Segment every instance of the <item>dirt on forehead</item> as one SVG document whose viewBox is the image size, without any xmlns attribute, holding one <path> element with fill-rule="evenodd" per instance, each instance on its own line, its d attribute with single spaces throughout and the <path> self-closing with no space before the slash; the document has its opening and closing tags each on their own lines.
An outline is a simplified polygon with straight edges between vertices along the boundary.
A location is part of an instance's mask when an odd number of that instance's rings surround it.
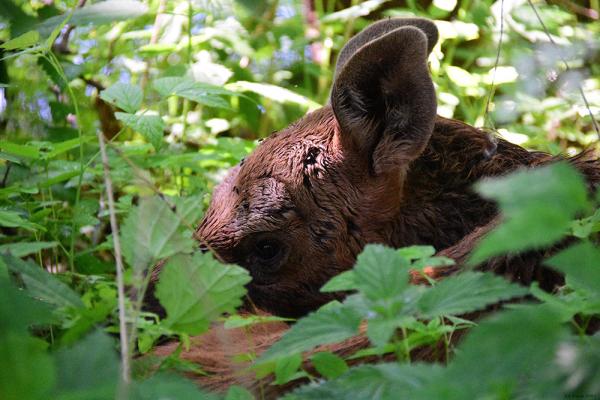
<svg viewBox="0 0 600 400">
<path fill-rule="evenodd" d="M 260 143 L 255 150 L 242 161 L 235 185 L 242 187 L 257 179 L 268 177 L 274 177 L 285 182 L 291 182 L 301 178 L 305 158 L 310 155 L 312 147 L 322 150 L 329 149 L 333 141 L 336 125 L 334 114 L 329 105 L 308 114 L 283 130 L 272 134 Z"/>
</svg>

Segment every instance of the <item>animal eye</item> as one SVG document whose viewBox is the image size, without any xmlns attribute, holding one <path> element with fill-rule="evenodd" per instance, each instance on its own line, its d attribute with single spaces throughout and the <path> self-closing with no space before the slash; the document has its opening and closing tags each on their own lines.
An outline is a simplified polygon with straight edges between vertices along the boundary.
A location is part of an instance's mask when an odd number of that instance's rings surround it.
<svg viewBox="0 0 600 400">
<path fill-rule="evenodd" d="M 256 248 L 256 252 L 259 258 L 264 261 L 269 261 L 276 257 L 280 253 L 281 247 L 277 241 L 270 239 L 258 241 L 255 247 Z"/>
</svg>

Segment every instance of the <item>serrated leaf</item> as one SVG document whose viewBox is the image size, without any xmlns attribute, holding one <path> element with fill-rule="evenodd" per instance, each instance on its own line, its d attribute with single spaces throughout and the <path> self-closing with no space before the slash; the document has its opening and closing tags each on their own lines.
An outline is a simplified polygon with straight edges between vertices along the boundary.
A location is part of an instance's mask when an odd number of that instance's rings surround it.
<svg viewBox="0 0 600 400">
<path fill-rule="evenodd" d="M 24 257 L 28 255 L 36 253 L 42 250 L 56 247 L 60 243 L 56 242 L 18 242 L 14 243 L 11 243 L 0 245 L 0 254 L 8 254 L 12 255 L 16 257 Z"/>
<path fill-rule="evenodd" d="M 113 24 L 119 21 L 135 18 L 145 14 L 148 10 L 148 6 L 139 1 L 125 0 L 108 0 L 85 6 L 75 10 L 72 14 L 69 23 L 76 26 L 81 26 L 89 24 L 94 25 Z M 39 32 L 44 36 L 49 34 L 59 25 L 64 21 L 66 15 L 59 15 L 47 19 L 36 27 Z"/>
<path fill-rule="evenodd" d="M 550 258 L 544 262 L 546 264 L 557 270 L 566 274 L 567 281 L 572 285 L 590 291 L 595 295 L 600 296 L 600 250 L 587 240 L 573 245 Z"/>
<path fill-rule="evenodd" d="M 43 303 L 25 295 L 22 290 L 18 290 L 10 283 L 8 279 L 0 279 L 0 333 L 12 331 L 20 335 L 26 334 L 28 328 L 33 325 L 41 325 L 54 322 L 54 318 L 52 315 L 52 309 L 47 303 Z"/>
<path fill-rule="evenodd" d="M 210 253 L 203 254 L 197 253 L 192 256 L 186 255 L 179 255 L 170 259 L 162 269 L 156 289 L 156 296 L 167 312 L 167 318 L 163 321 L 164 325 L 174 330 L 190 334 L 199 334 L 208 329 L 210 322 L 225 312 L 233 312 L 242 302 L 241 298 L 246 294 L 245 286 L 251 279 L 246 270 L 234 265 L 224 265 L 215 260 Z"/>
<path fill-rule="evenodd" d="M 169 257 L 180 252 L 191 252 L 196 245 L 189 231 L 184 227 L 176 214 L 170 209 L 168 204 L 159 197 L 152 197 L 141 200 L 139 205 L 131 210 L 122 227 L 122 240 L 123 254 L 127 263 L 137 270 L 143 270 L 161 259 Z"/>
<path fill-rule="evenodd" d="M 59 307 L 73 307 L 77 308 L 84 306 L 79 295 L 75 292 L 67 285 L 63 283 L 43 269 L 30 261 L 24 261 L 11 255 L 0 255 L 0 256 L 11 271 L 20 275 L 26 287 L 28 295 Z"/>
<path fill-rule="evenodd" d="M 357 285 L 355 279 L 355 274 L 353 270 L 348 270 L 350 271 L 345 271 L 335 276 L 326 283 L 320 290 L 322 292 L 327 292 L 344 291 L 353 290 L 357 289 Z"/>
<path fill-rule="evenodd" d="M 323 400 L 356 399 L 382 400 L 395 399 L 413 399 L 415 392 L 430 382 L 434 382 L 436 378 L 442 371 L 442 367 L 432 364 L 417 364 L 413 365 L 393 363 L 385 363 L 377 365 L 363 365 L 352 368 L 336 379 L 318 384 L 311 384 L 300 388 L 285 397 L 286 400 L 299 400 L 303 399 L 310 400 L 316 399 Z"/>
<path fill-rule="evenodd" d="M 294 376 L 300 367 L 302 363 L 302 356 L 299 352 L 295 354 L 292 354 L 286 357 L 281 358 L 277 360 L 275 368 L 275 384 L 281 385 L 286 383 L 294 379 Z"/>
<path fill-rule="evenodd" d="M 64 347 L 55 353 L 57 372 L 57 384 L 52 398 L 69 399 L 87 399 L 114 398 L 119 380 L 119 362 L 114 341 L 110 336 L 98 330 L 90 334 L 70 347 Z"/>
<path fill-rule="evenodd" d="M 9 227 L 19 227 L 28 230 L 32 231 L 39 230 L 46 230 L 41 226 L 31 222 L 23 218 L 20 213 L 13 211 L 4 210 L 0 210 L 0 226 Z"/>
<path fill-rule="evenodd" d="M 117 82 L 115 84 L 100 92 L 100 97 L 105 101 L 114 105 L 128 113 L 135 114 L 141 106 L 143 95 L 141 88 L 127 83 Z"/>
<path fill-rule="evenodd" d="M 24 49 L 31 46 L 35 45 L 39 42 L 40 36 L 37 31 L 29 31 L 0 45 L 0 48 L 7 50 L 11 50 Z"/>
<path fill-rule="evenodd" d="M 163 119 L 159 116 L 155 115 L 138 115 L 127 113 L 116 112 L 115 117 L 133 130 L 142 134 L 148 142 L 152 144 L 156 151 L 159 151 L 162 146 L 165 126 Z"/>
<path fill-rule="evenodd" d="M 527 288 L 512 283 L 501 277 L 488 273 L 468 271 L 446 278 L 425 291 L 417 302 L 419 313 L 423 318 L 433 318 L 446 315 L 458 315 L 482 309 L 491 304 L 519 296 L 525 296 L 528 292 Z"/>
<path fill-rule="evenodd" d="M 320 309 L 299 320 L 282 338 L 268 349 L 260 358 L 257 363 L 259 364 L 286 356 L 292 353 L 298 353 L 309 350 L 318 345 L 332 343 L 344 340 L 358 334 L 358 328 L 361 321 L 361 316 L 356 311 L 349 307 L 342 305 L 337 305 Z"/>
<path fill-rule="evenodd" d="M 38 147 L 29 145 L 23 145 L 6 141 L 0 141 L 0 148 L 3 152 L 25 158 L 36 159 L 40 159 L 40 152 Z"/>
<path fill-rule="evenodd" d="M 487 179 L 477 184 L 476 189 L 483 197 L 497 201 L 505 218 L 504 222 L 481 241 L 472 254 L 469 263 L 475 265 L 493 256 L 510 252 L 517 252 L 534 248 L 539 248 L 553 244 L 566 234 L 576 213 L 588 207 L 587 190 L 582 177 L 573 167 L 564 162 L 560 162 L 530 170 L 520 171 L 498 178 Z"/>
<path fill-rule="evenodd" d="M 371 300 L 387 300 L 395 297 L 405 288 L 409 285 L 409 275 L 408 268 L 410 264 L 407 259 L 403 257 L 394 249 L 379 245 L 367 245 L 357 259 L 354 269 L 356 285 L 365 296 Z"/>
<path fill-rule="evenodd" d="M 154 400 L 158 399 L 165 400 L 218 400 L 220 397 L 202 390 L 192 381 L 183 377 L 169 373 L 160 372 L 141 382 L 135 382 L 132 386 L 131 390 L 127 398 L 131 400 Z"/>
<path fill-rule="evenodd" d="M 236 93 L 218 86 L 194 81 L 190 78 L 184 77 L 166 77 L 158 79 L 154 82 L 154 88 L 161 96 L 166 97 L 174 95 L 185 98 L 210 107 L 223 108 L 227 109 L 230 108 L 229 103 L 219 96 L 224 95 L 239 95 Z"/>
<path fill-rule="evenodd" d="M 248 91 L 255 93 L 272 100 L 281 103 L 293 103 L 305 107 L 310 110 L 320 109 L 321 105 L 313 101 L 308 98 L 281 87 L 275 85 L 244 81 L 238 81 L 226 85 L 227 88 L 235 91 L 242 92 Z"/>
<path fill-rule="evenodd" d="M 323 376 L 328 379 L 334 379 L 348 371 L 348 367 L 346 363 L 343 359 L 336 355 L 330 352 L 317 352 L 311 356 L 311 360 L 313 365 L 318 372 Z"/>
</svg>

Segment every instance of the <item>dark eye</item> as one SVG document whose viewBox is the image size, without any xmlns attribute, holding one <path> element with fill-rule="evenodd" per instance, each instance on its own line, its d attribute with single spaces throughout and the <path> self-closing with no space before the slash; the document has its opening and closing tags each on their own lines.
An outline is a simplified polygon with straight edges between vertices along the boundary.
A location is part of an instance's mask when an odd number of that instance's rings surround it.
<svg viewBox="0 0 600 400">
<path fill-rule="evenodd" d="M 258 242 L 255 247 L 256 249 L 256 253 L 259 258 L 264 261 L 269 261 L 275 258 L 280 253 L 281 247 L 279 243 L 275 240 L 271 239 L 266 239 Z"/>
</svg>

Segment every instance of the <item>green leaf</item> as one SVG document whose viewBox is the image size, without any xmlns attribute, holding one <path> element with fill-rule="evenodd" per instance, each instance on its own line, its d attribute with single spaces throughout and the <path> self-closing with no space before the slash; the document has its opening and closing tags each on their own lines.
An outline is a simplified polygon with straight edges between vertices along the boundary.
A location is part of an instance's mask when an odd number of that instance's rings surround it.
<svg viewBox="0 0 600 400">
<path fill-rule="evenodd" d="M 358 257 L 354 269 L 356 285 L 366 298 L 373 300 L 382 300 L 387 301 L 395 297 L 409 285 L 409 263 L 407 259 L 403 257 L 394 249 L 379 245 L 375 245 L 371 244 L 366 246 L 363 251 Z"/>
<path fill-rule="evenodd" d="M 40 153 L 39 149 L 35 146 L 18 144 L 7 141 L 0 141 L 0 148 L 3 152 L 25 158 L 36 159 L 40 159 Z"/>
<path fill-rule="evenodd" d="M 247 315 L 243 316 L 237 314 L 229 316 L 225 321 L 224 324 L 224 329 L 234 329 L 253 325 L 262 323 L 277 322 L 293 321 L 293 319 L 274 316 L 268 315 Z"/>
<path fill-rule="evenodd" d="M 28 327 L 35 325 L 41 325 L 54 322 L 54 318 L 52 315 L 52 311 L 48 304 L 40 302 L 25 295 L 22 290 L 18 290 L 6 279 L 0 279 L 0 334 L 11 331 L 22 335 L 26 334 Z"/>
<path fill-rule="evenodd" d="M 435 382 L 436 378 L 442 370 L 439 366 L 431 364 L 417 364 L 413 365 L 393 363 L 384 363 L 376 365 L 362 365 L 351 369 L 346 373 L 336 379 L 318 384 L 307 385 L 296 390 L 284 398 L 288 400 L 299 400 L 303 399 L 310 400 L 316 399 L 323 400 L 356 399 L 382 400 L 395 399 L 413 399 L 416 391 L 431 382 Z"/>
<path fill-rule="evenodd" d="M 39 230 L 45 230 L 42 226 L 28 221 L 22 218 L 20 213 L 14 211 L 0 210 L 0 226 L 9 227 L 19 227 L 28 230 L 32 231 Z"/>
<path fill-rule="evenodd" d="M 357 288 L 355 273 L 352 269 L 348 271 L 345 271 L 335 276 L 331 279 L 321 288 L 320 292 L 328 292 L 345 291 L 358 289 Z"/>
<path fill-rule="evenodd" d="M 10 254 L 16 257 L 24 257 L 42 250 L 56 247 L 60 243 L 56 242 L 15 242 L 17 243 L 12 243 L 0 245 L 0 254 Z"/>
<path fill-rule="evenodd" d="M 169 257 L 180 252 L 191 252 L 196 245 L 195 241 L 191 238 L 191 233 L 182 225 L 178 216 L 171 210 L 166 202 L 157 196 L 141 200 L 138 206 L 133 209 L 125 220 L 122 227 L 122 240 L 123 254 L 127 263 L 137 270 L 143 270 L 161 259 Z"/>
<path fill-rule="evenodd" d="M 142 134 L 146 139 L 146 140 L 152 144 L 156 151 L 159 151 L 162 146 L 165 126 L 163 119 L 159 116 L 155 115 L 138 115 L 126 113 L 116 112 L 115 117 L 133 130 Z"/>
<path fill-rule="evenodd" d="M 539 248 L 553 244 L 567 232 L 576 213 L 588 207 L 586 186 L 580 174 L 571 166 L 564 162 L 560 162 L 530 170 L 519 171 L 503 177 L 487 179 L 477 184 L 476 189 L 483 197 L 497 201 L 506 220 L 482 240 L 472 254 L 469 263 L 475 265 L 491 257 L 509 252 L 517 252 L 534 248 Z"/>
<path fill-rule="evenodd" d="M 269 84 L 259 83 L 244 81 L 238 81 L 227 85 L 226 84 L 227 89 L 242 92 L 249 91 L 260 95 L 271 100 L 281 103 L 293 103 L 304 107 L 310 110 L 320 109 L 321 105 L 303 96 L 281 87 Z"/>
<path fill-rule="evenodd" d="M 482 309 L 489 305 L 518 296 L 523 296 L 528 293 L 528 289 L 512 283 L 501 277 L 488 273 L 468 271 L 442 280 L 434 286 L 427 289 L 417 302 L 419 313 L 423 318 L 431 319 L 439 316 L 458 315 Z"/>
<path fill-rule="evenodd" d="M 275 384 L 281 385 L 286 383 L 294 379 L 296 374 L 302 363 L 302 356 L 299 352 L 295 354 L 292 354 L 286 357 L 281 358 L 277 360 L 275 368 Z"/>
<path fill-rule="evenodd" d="M 425 258 L 429 258 L 435 254 L 435 248 L 432 246 L 414 245 L 406 247 L 395 250 L 397 253 L 408 260 L 412 261 Z"/>
<path fill-rule="evenodd" d="M 130 114 L 135 114 L 141 106 L 143 95 L 141 88 L 127 83 L 118 82 L 108 88 L 100 92 L 100 97 L 107 102 L 112 104 Z"/>
<path fill-rule="evenodd" d="M 175 375 L 171 373 L 157 373 L 148 379 L 141 382 L 135 382 L 127 398 L 131 400 L 154 400 L 158 399 L 163 400 L 217 400 L 220 398 L 215 395 L 202 390 L 193 382 L 180 376 Z"/>
<path fill-rule="evenodd" d="M 0 332 L 0 398 L 9 400 L 16 399 L 44 399 L 54 384 L 55 372 L 52 360 L 46 351 L 47 343 L 40 339 L 12 332 Z M 13 312 L 19 312 L 16 308 Z"/>
<path fill-rule="evenodd" d="M 148 10 L 148 6 L 139 1 L 125 0 L 108 0 L 85 6 L 75 10 L 70 18 L 69 23 L 76 26 L 81 26 L 89 24 L 93 25 L 112 24 L 121 21 L 138 17 L 146 14 Z M 37 26 L 37 30 L 44 36 L 49 34 L 53 31 L 55 27 L 61 24 L 66 17 L 63 15 L 60 15 L 49 18 Z"/>
<path fill-rule="evenodd" d="M 293 353 L 298 353 L 309 350 L 316 346 L 331 343 L 338 342 L 358 334 L 358 328 L 361 321 L 361 316 L 357 312 L 350 308 L 343 305 L 335 305 L 322 308 L 299 320 L 289 331 L 284 334 L 282 338 L 268 349 L 260 358 L 256 363 L 260 364 L 286 356 Z"/>
<path fill-rule="evenodd" d="M 68 399 L 104 399 L 114 398 L 119 380 L 119 362 L 114 341 L 110 336 L 98 330 L 88 335 L 71 347 L 59 349 L 55 354 L 57 377 L 57 384 L 53 398 Z"/>
<path fill-rule="evenodd" d="M 248 390 L 240 386 L 235 385 L 231 385 L 226 393 L 225 400 L 254 400 L 255 398 Z"/>
<path fill-rule="evenodd" d="M 476 398 L 514 398 L 519 391 L 519 386 L 523 389 L 534 384 L 538 374 L 551 373 L 547 368 L 556 368 L 552 365 L 560 341 L 565 337 L 565 330 L 560 323 L 560 316 L 549 308 L 535 305 L 522 307 L 497 314 L 483 321 L 473 329 L 457 349 L 455 357 L 443 377 L 439 377 L 417 398 L 444 398 L 453 399 Z"/>
<path fill-rule="evenodd" d="M 83 307 L 83 303 L 78 295 L 70 287 L 66 285 L 37 265 L 29 261 L 25 261 L 10 255 L 0 255 L 3 260 L 11 271 L 20 275 L 27 289 L 28 294 L 35 298 L 42 300 L 58 307 L 72 307 L 76 308 Z"/>
<path fill-rule="evenodd" d="M 158 79 L 154 83 L 154 88 L 162 97 L 168 97 L 173 95 L 185 98 L 210 107 L 223 108 L 227 109 L 230 108 L 229 103 L 219 96 L 222 95 L 237 96 L 238 94 L 218 86 L 194 81 L 190 78 L 184 77 L 167 77 Z"/>
<path fill-rule="evenodd" d="M 188 255 L 179 255 L 169 260 L 160 273 L 159 281 L 156 287 L 156 296 L 167 312 L 167 318 L 163 321 L 164 325 L 174 330 L 191 334 L 198 334 L 208 330 L 209 323 L 225 312 L 232 312 L 242 303 L 241 299 L 246 293 L 245 286 L 251 279 L 246 270 L 234 265 L 224 265 L 214 260 L 210 253 L 202 254 L 197 252 L 193 257 Z"/>
<path fill-rule="evenodd" d="M 38 43 L 40 36 L 37 31 L 30 31 L 23 34 L 0 45 L 0 48 L 7 50 L 11 50 L 24 49 L 28 47 L 32 46 Z"/>
<path fill-rule="evenodd" d="M 566 274 L 567 282 L 571 285 L 588 290 L 600 297 L 600 250 L 587 240 L 573 245 L 545 261 L 546 264 L 557 270 Z"/>
<path fill-rule="evenodd" d="M 317 352 L 311 356 L 311 361 L 317 371 L 323 376 L 328 379 L 334 379 L 348 371 L 348 367 L 346 363 L 343 359 L 336 355 L 330 352 Z"/>
</svg>

